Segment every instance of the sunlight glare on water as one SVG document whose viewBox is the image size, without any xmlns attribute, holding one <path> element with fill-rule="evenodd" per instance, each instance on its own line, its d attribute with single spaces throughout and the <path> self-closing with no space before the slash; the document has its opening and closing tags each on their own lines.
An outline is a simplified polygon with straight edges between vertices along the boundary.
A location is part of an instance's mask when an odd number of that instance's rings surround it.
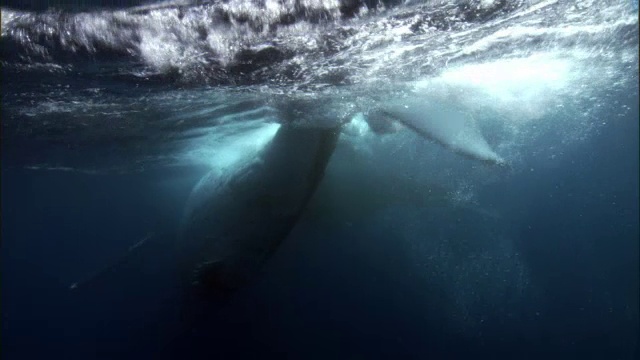
<svg viewBox="0 0 640 360">
<path fill-rule="evenodd" d="M 468 109 L 489 108 L 515 121 L 526 121 L 540 118 L 553 106 L 558 97 L 571 86 L 575 86 L 572 65 L 568 60 L 554 57 L 547 54 L 535 54 L 527 58 L 501 59 L 485 63 L 464 65 L 447 69 L 439 77 L 417 83 L 416 90 L 433 89 L 441 92 L 436 96 L 444 96 L 454 100 Z"/>
<path fill-rule="evenodd" d="M 233 124 L 222 126 L 228 129 L 220 129 L 205 136 L 190 141 L 179 157 L 181 162 L 205 166 L 223 171 L 237 168 L 240 163 L 248 160 L 256 156 L 272 139 L 281 125 L 274 123 L 261 123 L 249 129 L 235 134 L 233 132 L 244 126 Z"/>
</svg>

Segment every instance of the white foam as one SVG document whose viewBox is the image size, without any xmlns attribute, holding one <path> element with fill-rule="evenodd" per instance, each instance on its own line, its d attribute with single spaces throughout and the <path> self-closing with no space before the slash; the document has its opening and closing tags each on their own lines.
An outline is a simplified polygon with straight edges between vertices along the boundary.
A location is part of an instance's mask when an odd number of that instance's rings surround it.
<svg viewBox="0 0 640 360">
<path fill-rule="evenodd" d="M 350 136 L 358 137 L 362 137 L 370 134 L 371 130 L 367 124 L 363 113 L 357 113 L 352 119 L 343 129 L 343 133 Z"/>
<path fill-rule="evenodd" d="M 415 91 L 426 92 L 429 96 L 441 99 L 449 103 L 459 104 L 468 109 L 488 108 L 509 118 L 520 121 L 524 121 L 542 118 L 547 110 L 555 108 L 559 97 L 572 85 L 572 81 L 575 76 L 575 70 L 571 61 L 543 53 L 538 53 L 525 58 L 503 59 L 484 63 L 465 65 L 451 68 L 445 71 L 438 77 L 416 83 Z"/>
</svg>

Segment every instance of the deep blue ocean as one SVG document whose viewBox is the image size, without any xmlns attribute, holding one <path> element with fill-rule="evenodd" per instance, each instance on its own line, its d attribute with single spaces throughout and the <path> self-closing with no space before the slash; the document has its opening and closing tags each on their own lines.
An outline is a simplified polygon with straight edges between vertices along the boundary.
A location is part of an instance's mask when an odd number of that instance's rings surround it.
<svg viewBox="0 0 640 360">
<path fill-rule="evenodd" d="M 146 3 L 57 1 L 32 3 L 10 0 L 2 3 L 1 67 L 1 313 L 0 354 L 3 359 L 625 359 L 640 359 L 640 330 L 638 8 L 634 1 L 250 1 L 246 0 Z M 251 282 L 222 301 L 203 301 L 197 320 L 184 325 L 180 314 L 185 308 L 176 256 L 184 210 L 196 183 L 213 168 L 228 174 L 267 145 L 275 127 L 290 123 L 308 127 L 339 126 L 342 132 L 320 182 L 291 231 Z M 459 115 L 473 131 L 460 141 L 427 126 L 427 137 L 393 121 L 389 131 L 376 131 L 366 116 L 408 101 L 436 103 L 444 109 L 399 119 L 415 125 L 430 117 L 442 122 Z M 479 161 L 485 144 L 500 157 L 501 165 Z"/>
</svg>

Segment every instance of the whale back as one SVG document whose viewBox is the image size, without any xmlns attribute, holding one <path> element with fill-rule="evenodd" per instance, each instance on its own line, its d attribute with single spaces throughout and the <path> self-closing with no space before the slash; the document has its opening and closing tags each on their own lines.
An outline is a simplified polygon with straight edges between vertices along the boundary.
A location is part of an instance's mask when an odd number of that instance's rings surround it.
<svg viewBox="0 0 640 360">
<path fill-rule="evenodd" d="M 178 245 L 183 282 L 199 293 L 207 295 L 233 292 L 251 280 L 292 229 L 309 201 L 322 178 L 328 162 L 335 148 L 340 131 L 336 129 L 323 129 L 282 125 L 274 137 L 258 156 L 245 162 L 232 171 L 222 172 L 214 170 L 204 176 L 194 188 L 186 205 Z"/>
</svg>

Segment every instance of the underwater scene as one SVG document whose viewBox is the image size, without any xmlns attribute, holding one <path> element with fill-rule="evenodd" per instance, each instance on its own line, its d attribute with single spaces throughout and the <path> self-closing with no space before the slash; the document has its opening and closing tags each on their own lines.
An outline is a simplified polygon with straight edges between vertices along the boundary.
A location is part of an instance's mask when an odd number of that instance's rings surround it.
<svg viewBox="0 0 640 360">
<path fill-rule="evenodd" d="M 1 127 L 0 357 L 11 359 L 640 359 L 640 328 L 638 2 L 633 0 L 177 0 L 151 2 L 144 0 L 3 0 L 0 7 Z"/>
</svg>

